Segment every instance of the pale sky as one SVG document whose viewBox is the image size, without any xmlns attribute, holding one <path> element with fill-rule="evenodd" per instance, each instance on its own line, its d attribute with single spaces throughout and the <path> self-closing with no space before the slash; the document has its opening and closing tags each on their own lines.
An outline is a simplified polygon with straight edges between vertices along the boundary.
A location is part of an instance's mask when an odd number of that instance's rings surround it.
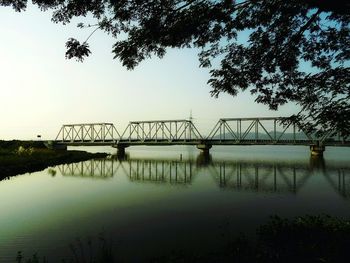
<svg viewBox="0 0 350 263">
<path fill-rule="evenodd" d="M 142 120 L 182 119 L 189 118 L 191 109 L 196 127 L 206 136 L 220 118 L 286 116 L 296 112 L 296 108 L 292 105 L 283 106 L 278 112 L 269 111 L 266 106 L 256 104 L 250 94 L 241 94 L 235 97 L 223 93 L 217 99 L 210 96 L 210 86 L 206 84 L 209 74 L 207 69 L 200 68 L 196 50 L 186 49 L 169 50 L 163 59 L 156 58 L 144 61 L 134 71 L 127 71 L 118 60 L 113 60 L 112 47 L 114 39 L 102 32 L 96 32 L 89 41 L 92 54 L 83 63 L 65 59 L 65 43 L 70 36 L 82 41 L 91 33 L 91 29 L 80 29 L 75 26 L 84 19 L 77 19 L 67 26 L 52 23 L 50 12 L 41 12 L 35 7 L 29 7 L 26 12 L 18 13 L 9 8 L 0 7 L 0 99 L 0 139 L 35 139 L 37 134 L 41 134 L 43 139 L 54 139 L 62 124 L 94 122 L 113 122 L 119 131 L 124 130 L 129 121 Z"/>
</svg>

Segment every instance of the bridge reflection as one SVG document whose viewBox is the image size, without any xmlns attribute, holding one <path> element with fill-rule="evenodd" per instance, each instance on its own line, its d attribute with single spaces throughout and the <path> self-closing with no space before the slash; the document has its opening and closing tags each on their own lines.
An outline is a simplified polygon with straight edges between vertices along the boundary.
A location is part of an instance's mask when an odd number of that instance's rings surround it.
<svg viewBox="0 0 350 263">
<path fill-rule="evenodd" d="M 304 167 L 288 166 L 277 164 L 242 163 L 223 163 L 219 165 L 211 166 L 211 174 L 220 188 L 227 189 L 232 189 L 242 191 L 267 192 L 288 192 L 295 193 L 301 189 L 312 174 L 309 169 Z"/>
<path fill-rule="evenodd" d="M 175 161 L 163 160 L 136 160 L 134 161 L 129 161 L 128 164 L 129 168 L 129 172 L 128 176 L 131 181 L 136 182 L 147 182 L 160 183 L 181 184 L 185 185 L 187 184 L 191 184 L 194 175 L 197 174 L 197 170 L 195 166 L 192 162 Z"/>
<path fill-rule="evenodd" d="M 111 161 L 107 159 L 95 159 L 77 163 L 63 164 L 58 166 L 58 169 L 62 175 L 67 176 L 86 177 L 99 179 L 99 178 L 103 179 L 110 178 L 116 175 L 117 167 L 115 167 L 119 164 L 115 161 Z"/>
<path fill-rule="evenodd" d="M 311 158 L 309 163 L 292 163 L 270 162 L 240 161 L 213 161 L 210 155 L 204 156 L 200 154 L 196 160 L 170 160 L 148 159 L 131 159 L 121 160 L 117 158 L 88 160 L 84 162 L 60 165 L 58 169 L 63 176 L 69 176 L 100 179 L 109 179 L 115 176 L 125 175 L 131 182 L 161 184 L 187 185 L 191 185 L 199 175 L 209 173 L 216 185 L 224 190 L 244 191 L 270 193 L 298 193 L 313 175 L 322 175 L 327 183 L 340 195 L 345 198 L 350 198 L 350 167 L 341 168 L 335 167 L 327 167 L 322 159 L 315 159 Z"/>
<path fill-rule="evenodd" d="M 339 169 L 336 176 L 332 176 L 329 172 L 325 172 L 324 175 L 328 182 L 336 192 L 338 192 L 342 197 L 347 199 L 350 198 L 350 173 L 349 169 Z"/>
</svg>

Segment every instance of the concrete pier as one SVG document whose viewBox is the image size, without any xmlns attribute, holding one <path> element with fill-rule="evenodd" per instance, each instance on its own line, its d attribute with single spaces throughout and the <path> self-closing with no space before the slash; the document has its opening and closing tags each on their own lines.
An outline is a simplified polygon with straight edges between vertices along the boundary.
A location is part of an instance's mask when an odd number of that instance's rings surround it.
<svg viewBox="0 0 350 263">
<path fill-rule="evenodd" d="M 323 152 L 325 151 L 325 146 L 321 145 L 310 145 L 310 149 L 312 157 L 313 156 L 323 156 Z"/>
<path fill-rule="evenodd" d="M 122 158 L 122 160 L 125 156 L 126 155 L 125 150 L 125 149 L 130 146 L 126 145 L 122 145 L 118 144 L 113 146 L 115 148 L 117 148 L 117 154 L 118 158 Z"/>
<path fill-rule="evenodd" d="M 209 154 L 209 151 L 212 147 L 212 145 L 208 144 L 198 144 L 197 147 L 197 149 L 201 150 L 204 154 Z"/>
</svg>

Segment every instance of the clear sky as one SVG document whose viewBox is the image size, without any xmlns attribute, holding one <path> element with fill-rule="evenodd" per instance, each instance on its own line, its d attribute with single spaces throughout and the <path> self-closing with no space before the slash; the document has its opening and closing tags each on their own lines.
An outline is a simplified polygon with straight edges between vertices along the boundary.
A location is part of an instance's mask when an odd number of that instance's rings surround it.
<svg viewBox="0 0 350 263">
<path fill-rule="evenodd" d="M 188 118 L 192 109 L 195 124 L 204 135 L 213 127 L 219 118 L 233 117 L 287 116 L 295 112 L 295 107 L 291 105 L 284 106 L 277 112 L 269 111 L 265 105 L 257 105 L 249 94 L 241 94 L 235 97 L 222 93 L 217 99 L 210 96 L 210 86 L 206 84 L 209 74 L 207 69 L 199 68 L 196 49 L 169 50 L 163 59 L 154 58 L 143 62 L 134 71 L 127 71 L 118 60 L 113 60 L 112 48 L 113 39 L 102 32 L 96 32 L 89 42 L 92 53 L 83 63 L 65 59 L 65 42 L 71 37 L 84 41 L 92 29 L 78 29 L 76 24 L 85 20 L 75 20 L 69 25 L 54 24 L 50 20 L 50 12 L 41 12 L 35 7 L 29 7 L 26 12 L 18 13 L 9 8 L 0 7 L 0 125 L 0 139 L 35 139 L 37 134 L 41 134 L 43 139 L 54 139 L 62 124 L 92 122 L 113 122 L 119 131 L 123 130 L 129 121 L 139 120 L 181 119 Z"/>
</svg>

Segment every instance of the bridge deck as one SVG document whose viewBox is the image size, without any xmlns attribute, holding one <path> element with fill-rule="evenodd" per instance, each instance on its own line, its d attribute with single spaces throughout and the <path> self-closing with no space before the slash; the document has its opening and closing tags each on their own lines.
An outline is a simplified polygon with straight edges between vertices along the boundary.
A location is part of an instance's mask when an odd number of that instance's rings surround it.
<svg viewBox="0 0 350 263">
<path fill-rule="evenodd" d="M 57 141 L 55 143 L 70 146 L 115 146 L 113 147 L 121 146 L 125 147 L 134 146 L 161 146 L 184 145 L 197 145 L 202 144 L 215 146 L 224 145 L 222 146 L 237 145 L 304 145 L 306 146 L 314 144 L 314 141 L 310 140 L 280 140 L 276 141 L 268 140 L 209 140 L 205 139 L 181 140 L 135 140 L 106 140 L 84 141 Z M 350 146 L 350 142 L 336 141 L 326 141 L 322 143 L 325 146 Z"/>
</svg>

